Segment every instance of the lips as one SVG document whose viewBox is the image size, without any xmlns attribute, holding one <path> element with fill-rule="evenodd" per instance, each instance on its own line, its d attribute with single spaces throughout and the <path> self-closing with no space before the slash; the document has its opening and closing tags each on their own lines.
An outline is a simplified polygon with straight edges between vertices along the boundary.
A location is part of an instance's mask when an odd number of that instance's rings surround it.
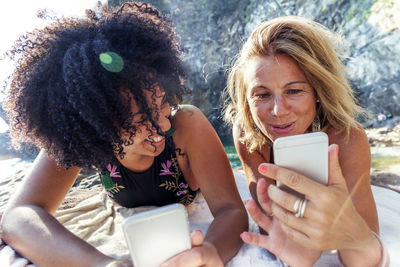
<svg viewBox="0 0 400 267">
<path fill-rule="evenodd" d="M 270 124 L 270 127 L 272 131 L 278 134 L 282 134 L 289 133 L 294 127 L 295 123 L 293 121 L 292 123 L 280 124 Z"/>
<path fill-rule="evenodd" d="M 145 141 L 150 142 L 152 145 L 157 146 L 162 145 L 165 141 L 165 137 L 161 136 L 156 136 L 158 137 L 150 138 L 146 138 Z"/>
</svg>

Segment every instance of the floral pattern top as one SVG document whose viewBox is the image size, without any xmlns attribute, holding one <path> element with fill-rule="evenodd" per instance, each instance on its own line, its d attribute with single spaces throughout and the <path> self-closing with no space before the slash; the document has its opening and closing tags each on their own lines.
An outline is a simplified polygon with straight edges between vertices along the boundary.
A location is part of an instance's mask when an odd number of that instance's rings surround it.
<svg viewBox="0 0 400 267">
<path fill-rule="evenodd" d="M 143 172 L 134 172 L 126 168 L 121 164 L 108 164 L 106 168 L 99 174 L 101 182 L 110 198 L 125 207 L 131 208 L 141 206 L 161 206 L 173 203 L 180 203 L 186 205 L 190 204 L 193 200 L 197 191 L 192 191 L 188 185 L 180 169 L 176 156 L 177 150 L 171 136 L 167 136 L 165 148 L 161 154 L 155 158 L 152 166 L 147 170 Z"/>
</svg>

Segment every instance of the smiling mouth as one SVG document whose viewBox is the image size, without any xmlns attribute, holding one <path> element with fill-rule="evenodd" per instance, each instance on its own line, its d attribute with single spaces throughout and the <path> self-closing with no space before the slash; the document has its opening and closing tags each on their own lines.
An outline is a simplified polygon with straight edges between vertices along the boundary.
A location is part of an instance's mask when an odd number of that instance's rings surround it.
<svg viewBox="0 0 400 267">
<path fill-rule="evenodd" d="M 146 138 L 145 140 L 150 142 L 153 143 L 157 143 L 165 139 L 165 137 L 161 136 L 157 136 L 159 137 L 150 138 Z"/>
<path fill-rule="evenodd" d="M 274 128 L 285 129 L 291 126 L 293 123 L 288 123 L 290 124 L 278 125 L 272 125 L 272 124 L 270 125 Z"/>
</svg>

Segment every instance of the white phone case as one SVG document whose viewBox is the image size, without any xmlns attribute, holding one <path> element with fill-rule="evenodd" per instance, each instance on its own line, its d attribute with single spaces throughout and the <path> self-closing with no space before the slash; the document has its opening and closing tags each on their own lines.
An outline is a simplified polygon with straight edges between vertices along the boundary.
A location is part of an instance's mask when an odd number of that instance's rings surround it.
<svg viewBox="0 0 400 267">
<path fill-rule="evenodd" d="M 273 145 L 274 159 L 275 164 L 295 171 L 304 175 L 322 184 L 328 185 L 328 148 L 329 142 L 327 134 L 323 132 L 314 132 L 305 134 L 283 137 L 276 139 Z M 279 181 L 276 185 L 280 186 Z"/>
<path fill-rule="evenodd" d="M 166 260 L 179 253 L 191 248 L 190 232 L 187 212 L 185 207 L 181 204 L 171 204 L 165 206 L 142 212 L 132 215 L 124 220 L 122 226 L 125 238 L 135 267 L 157 267 Z"/>
</svg>

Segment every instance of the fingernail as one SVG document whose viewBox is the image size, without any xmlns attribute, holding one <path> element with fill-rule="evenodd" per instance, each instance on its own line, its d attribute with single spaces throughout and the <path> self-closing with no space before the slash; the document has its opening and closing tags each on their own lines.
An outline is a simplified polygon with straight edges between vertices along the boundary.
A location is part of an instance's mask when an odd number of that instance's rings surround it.
<svg viewBox="0 0 400 267">
<path fill-rule="evenodd" d="M 240 238 L 244 241 L 248 239 L 247 236 L 246 232 L 242 232 L 240 235 Z"/>
<path fill-rule="evenodd" d="M 260 164 L 258 168 L 258 170 L 260 173 L 264 173 L 267 172 L 268 168 L 265 164 Z"/>
</svg>

